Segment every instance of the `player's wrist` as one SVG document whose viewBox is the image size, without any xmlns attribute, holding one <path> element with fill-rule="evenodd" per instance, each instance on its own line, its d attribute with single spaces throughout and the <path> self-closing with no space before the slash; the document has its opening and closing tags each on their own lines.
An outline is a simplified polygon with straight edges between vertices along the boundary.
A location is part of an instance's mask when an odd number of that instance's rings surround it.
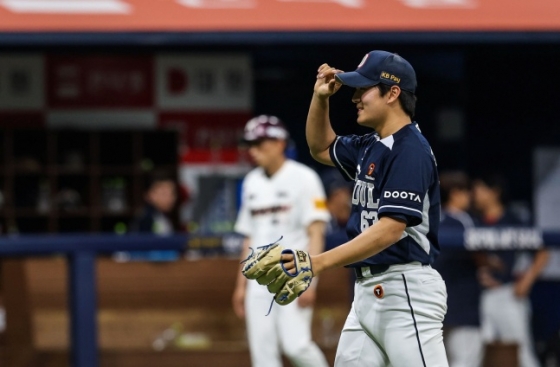
<svg viewBox="0 0 560 367">
<path fill-rule="evenodd" d="M 320 91 L 315 90 L 314 93 L 313 97 L 317 100 L 322 103 L 324 103 L 328 101 L 331 94 L 327 94 L 319 92 Z"/>
<path fill-rule="evenodd" d="M 314 278 L 319 276 L 319 275 L 324 269 L 324 265 L 321 253 L 320 255 L 316 255 L 310 256 L 312 269 L 313 274 Z"/>
</svg>

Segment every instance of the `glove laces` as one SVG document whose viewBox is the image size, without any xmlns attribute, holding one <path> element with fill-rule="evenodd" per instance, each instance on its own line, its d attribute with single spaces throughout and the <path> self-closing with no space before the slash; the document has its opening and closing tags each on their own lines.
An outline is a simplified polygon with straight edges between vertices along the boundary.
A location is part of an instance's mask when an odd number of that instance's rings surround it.
<svg viewBox="0 0 560 367">
<path fill-rule="evenodd" d="M 283 236 L 280 236 L 280 238 L 272 243 L 268 245 L 260 246 L 255 249 L 258 251 L 266 251 L 267 249 L 281 241 L 283 238 Z M 255 250 L 253 247 L 248 247 L 251 251 L 249 255 L 245 259 L 240 262 L 240 264 L 242 264 L 246 263 L 249 259 L 253 257 Z M 274 296 L 273 296 L 269 309 L 266 315 L 264 316 L 268 316 L 271 312 L 272 308 L 274 304 Z"/>
<path fill-rule="evenodd" d="M 255 249 L 258 251 L 264 251 L 281 241 L 283 238 L 283 236 L 281 236 L 278 240 L 268 245 L 260 246 Z M 240 264 L 244 264 L 246 262 L 254 255 L 255 251 L 256 250 L 252 247 L 250 247 L 248 248 L 252 251 L 251 252 L 245 259 L 240 262 Z"/>
</svg>

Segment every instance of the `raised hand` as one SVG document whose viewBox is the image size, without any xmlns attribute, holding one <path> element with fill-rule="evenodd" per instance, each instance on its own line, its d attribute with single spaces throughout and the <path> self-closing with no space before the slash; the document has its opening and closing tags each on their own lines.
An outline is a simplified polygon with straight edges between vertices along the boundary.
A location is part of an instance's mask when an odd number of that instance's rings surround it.
<svg viewBox="0 0 560 367">
<path fill-rule="evenodd" d="M 338 91 L 342 84 L 336 81 L 335 74 L 344 72 L 340 70 L 332 67 L 325 63 L 320 66 L 318 70 L 317 79 L 314 87 L 314 91 L 318 97 L 328 98 Z"/>
</svg>

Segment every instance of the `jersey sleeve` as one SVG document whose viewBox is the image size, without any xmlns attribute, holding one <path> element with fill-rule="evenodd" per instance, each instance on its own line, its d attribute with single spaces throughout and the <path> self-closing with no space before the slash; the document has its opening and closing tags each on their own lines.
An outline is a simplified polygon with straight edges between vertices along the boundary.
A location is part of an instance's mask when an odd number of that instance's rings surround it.
<svg viewBox="0 0 560 367">
<path fill-rule="evenodd" d="M 305 180 L 299 201 L 300 205 L 300 212 L 302 223 L 305 227 L 309 226 L 313 221 L 321 221 L 328 222 L 330 219 L 330 215 L 327 208 L 326 202 L 326 198 L 323 186 L 317 174 L 312 170 Z"/>
<path fill-rule="evenodd" d="M 350 135 L 348 136 L 337 136 L 335 140 L 331 145 L 329 149 L 329 152 L 331 160 L 347 181 L 353 181 L 356 176 L 356 168 L 360 149 L 363 143 L 363 137 L 355 135 Z"/>
<path fill-rule="evenodd" d="M 250 210 L 247 204 L 247 195 L 248 197 L 247 188 L 247 179 L 245 179 L 242 186 L 241 204 L 234 228 L 234 231 L 245 236 L 245 237 L 249 237 L 252 231 Z"/>
<path fill-rule="evenodd" d="M 429 205 L 429 198 L 427 194 L 435 176 L 435 165 L 431 156 L 424 151 L 404 148 L 397 152 L 393 152 L 388 158 L 386 171 L 384 175 L 387 178 L 380 189 L 381 193 L 378 212 L 380 217 L 387 216 L 405 220 L 409 227 L 419 225 L 428 214 L 424 208 Z"/>
</svg>

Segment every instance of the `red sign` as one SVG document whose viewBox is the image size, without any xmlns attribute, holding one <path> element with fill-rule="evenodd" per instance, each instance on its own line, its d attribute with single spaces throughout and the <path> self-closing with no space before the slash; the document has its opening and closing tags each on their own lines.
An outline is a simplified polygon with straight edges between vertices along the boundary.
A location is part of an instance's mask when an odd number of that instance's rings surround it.
<svg viewBox="0 0 560 367">
<path fill-rule="evenodd" d="M 54 108 L 127 108 L 152 107 L 154 102 L 153 62 L 151 57 L 89 57 L 85 56 L 77 57 L 53 56 L 47 58 L 47 86 L 48 106 Z"/>
<path fill-rule="evenodd" d="M 156 0 L 74 0 L 70 1 L 50 0 L 33 1 L 17 0 L 3 0 L 0 4 L 0 31 L 13 32 L 77 31 L 130 32 L 177 31 L 181 32 L 200 31 L 556 31 L 560 30 L 560 1 L 556 0 Z"/>
<path fill-rule="evenodd" d="M 165 128 L 173 128 L 179 130 L 181 134 L 181 142 L 191 149 L 207 149 L 214 148 L 218 149 L 229 148 L 235 148 L 239 145 L 245 123 L 252 117 L 251 111 L 245 112 L 225 113 L 199 112 L 160 113 L 159 126 Z"/>
<path fill-rule="evenodd" d="M 179 130 L 182 160 L 188 162 L 208 162 L 212 161 L 221 162 L 225 162 L 236 161 L 239 157 L 238 147 L 241 140 L 243 129 L 245 124 L 252 116 L 251 112 L 232 112 L 228 113 L 218 112 L 214 113 L 208 112 L 193 112 L 161 113 L 159 119 L 159 126 L 165 128 L 171 128 Z"/>
</svg>

